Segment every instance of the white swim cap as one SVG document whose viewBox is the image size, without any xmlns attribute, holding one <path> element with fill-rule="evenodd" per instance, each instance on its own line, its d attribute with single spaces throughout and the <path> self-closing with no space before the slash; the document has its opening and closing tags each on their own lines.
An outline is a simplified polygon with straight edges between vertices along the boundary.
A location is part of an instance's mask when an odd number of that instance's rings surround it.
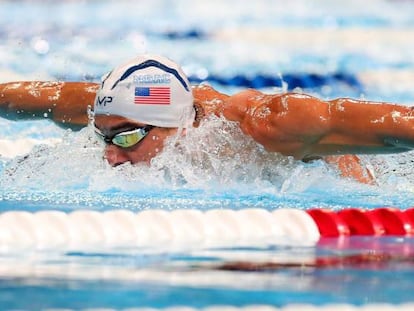
<svg viewBox="0 0 414 311">
<path fill-rule="evenodd" d="M 187 78 L 180 67 L 175 63 L 167 58 L 155 55 L 141 55 L 124 64 L 119 66 L 103 77 L 101 87 L 98 91 L 95 99 L 94 110 L 94 115 L 116 115 L 125 117 L 141 123 L 162 127 L 190 127 L 194 121 L 195 113 L 191 88 Z"/>
</svg>

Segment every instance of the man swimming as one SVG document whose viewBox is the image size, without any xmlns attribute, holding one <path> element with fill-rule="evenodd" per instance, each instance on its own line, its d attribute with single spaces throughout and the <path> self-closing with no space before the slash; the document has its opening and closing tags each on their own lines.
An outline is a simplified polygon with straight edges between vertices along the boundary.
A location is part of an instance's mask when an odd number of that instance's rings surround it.
<svg viewBox="0 0 414 311">
<path fill-rule="evenodd" d="M 411 108 L 387 103 L 378 103 L 342 98 L 326 102 L 311 96 L 297 93 L 267 94 L 249 89 L 231 96 L 223 94 L 206 85 L 191 87 L 181 68 L 169 59 L 155 55 L 141 55 L 119 66 L 103 77 L 101 84 L 81 82 L 15 82 L 0 84 L 0 115 L 10 119 L 40 118 L 49 117 L 61 126 L 79 128 L 88 125 L 87 106 L 93 104 L 94 125 L 97 135 L 105 141 L 105 159 L 114 166 L 127 162 L 133 163 L 148 162 L 162 151 L 166 138 L 180 131 L 193 130 L 204 117 L 213 114 L 223 117 L 238 124 L 243 133 L 250 136 L 267 150 L 306 161 L 323 157 L 329 162 L 337 164 L 343 175 L 352 177 L 363 182 L 373 181 L 370 173 L 360 165 L 358 157 L 346 154 L 379 153 L 392 153 L 412 150 L 414 146 L 414 118 Z"/>
</svg>

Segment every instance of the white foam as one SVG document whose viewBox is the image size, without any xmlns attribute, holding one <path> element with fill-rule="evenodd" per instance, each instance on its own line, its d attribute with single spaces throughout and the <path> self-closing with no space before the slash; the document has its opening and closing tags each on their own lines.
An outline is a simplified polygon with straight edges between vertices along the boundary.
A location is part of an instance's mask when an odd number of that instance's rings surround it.
<svg viewBox="0 0 414 311">
<path fill-rule="evenodd" d="M 272 203 L 286 201 L 289 196 L 315 191 L 324 193 L 333 186 L 338 192 L 339 200 L 356 200 L 355 195 L 350 199 L 345 197 L 346 193 L 357 193 L 363 201 L 363 205 L 367 203 L 365 192 L 380 204 L 386 204 L 393 197 L 384 198 L 387 193 L 387 182 L 395 188 L 395 183 L 381 178 L 385 165 L 374 165 L 373 168 L 381 186 L 381 197 L 378 197 L 377 188 L 361 184 L 340 177 L 338 171 L 321 161 L 306 164 L 278 154 L 266 152 L 262 147 L 246 136 L 238 129 L 237 125 L 219 118 L 213 117 L 196 129 L 190 129 L 185 137 L 176 138 L 172 137 L 167 143 L 162 153 L 152 160 L 151 167 L 144 164 L 131 165 L 126 164 L 113 168 L 103 159 L 103 144 L 97 139 L 91 126 L 79 132 L 65 131 L 61 140 L 53 138 L 36 140 L 27 138 L 7 139 L 0 144 L 3 157 L 26 156 L 13 158 L 3 165 L 3 173 L 0 177 L 0 187 L 8 197 L 9 191 L 13 191 L 12 197 L 17 196 L 19 191 L 31 201 L 29 189 L 48 193 L 43 199 L 62 202 L 68 199 L 70 203 L 100 204 L 99 194 L 103 192 L 111 192 L 113 199 L 105 198 L 105 202 L 113 207 L 156 208 L 169 208 L 189 206 L 209 207 L 220 206 L 237 208 L 240 203 L 241 207 L 254 206 L 263 207 L 267 202 L 247 202 L 250 198 L 263 197 Z M 402 155 L 395 155 L 396 158 L 405 158 L 408 162 L 398 168 L 401 172 L 410 170 L 409 160 L 411 153 Z M 178 199 L 171 197 L 168 191 L 185 191 L 185 196 Z M 411 190 L 410 174 L 405 174 L 408 179 L 397 186 Z M 68 193 L 74 189 L 84 191 L 73 198 L 73 193 Z M 219 199 L 212 198 L 207 194 L 211 191 L 219 195 Z M 366 157 L 363 162 L 370 163 L 371 158 Z M 188 191 L 196 191 L 196 195 L 189 195 Z"/>
<path fill-rule="evenodd" d="M 13 158 L 18 156 L 22 156 L 29 153 L 35 146 L 39 145 L 43 145 L 54 146 L 60 142 L 61 142 L 61 139 L 57 138 L 40 139 L 26 138 L 21 138 L 17 139 L 0 139 L 0 157 L 9 158 Z"/>
</svg>

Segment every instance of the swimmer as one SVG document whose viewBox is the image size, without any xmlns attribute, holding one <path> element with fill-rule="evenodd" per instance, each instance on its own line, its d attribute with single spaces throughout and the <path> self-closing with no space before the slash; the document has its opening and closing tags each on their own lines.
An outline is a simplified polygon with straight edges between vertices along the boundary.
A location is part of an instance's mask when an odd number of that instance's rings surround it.
<svg viewBox="0 0 414 311">
<path fill-rule="evenodd" d="M 412 150 L 414 146 L 414 121 L 413 110 L 409 107 L 387 103 L 373 102 L 344 98 L 326 101 L 308 95 L 296 93 L 265 94 L 253 89 L 248 89 L 231 96 L 219 92 L 207 85 L 191 86 L 181 68 L 174 62 L 164 57 L 155 55 L 141 55 L 115 68 L 102 78 L 101 84 L 85 82 L 13 82 L 0 84 L 0 116 L 14 120 L 40 118 L 50 118 L 61 126 L 78 129 L 87 125 L 89 121 L 87 107 L 93 105 L 93 123 L 96 133 L 106 144 L 104 152 L 106 160 L 113 166 L 128 163 L 148 162 L 162 150 L 166 138 L 177 133 L 178 129 L 196 130 L 199 123 L 209 115 L 214 114 L 237 123 L 244 134 L 249 135 L 267 150 L 305 161 L 323 158 L 328 162 L 337 165 L 343 176 L 350 177 L 365 183 L 372 183 L 374 178 L 368 169 L 362 166 L 357 154 L 392 153 Z"/>
</svg>

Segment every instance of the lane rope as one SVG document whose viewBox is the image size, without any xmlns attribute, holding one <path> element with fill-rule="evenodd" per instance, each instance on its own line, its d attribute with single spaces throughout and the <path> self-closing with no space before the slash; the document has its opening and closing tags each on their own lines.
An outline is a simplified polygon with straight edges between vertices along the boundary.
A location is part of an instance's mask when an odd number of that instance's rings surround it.
<svg viewBox="0 0 414 311">
<path fill-rule="evenodd" d="M 81 249 L 97 247 L 101 248 L 114 247 L 208 247 L 280 242 L 280 243 L 297 242 L 313 245 L 317 242 L 320 236 L 317 226 L 309 214 L 304 211 L 296 209 L 279 209 L 272 211 L 252 208 L 237 211 L 228 209 L 214 209 L 206 211 L 191 209 L 180 209 L 171 211 L 161 210 L 146 210 L 135 213 L 128 210 L 114 210 L 101 212 L 90 210 L 78 210 L 68 213 L 57 211 L 39 211 L 34 213 L 23 211 L 8 211 L 0 214 L 0 252 L 10 252 L 28 249 L 46 250 L 51 249 Z"/>
<path fill-rule="evenodd" d="M 308 88 L 310 89 L 330 85 L 344 84 L 357 90 L 363 90 L 363 87 L 356 75 L 339 72 L 330 74 L 302 73 L 285 73 L 281 76 L 274 76 L 267 74 L 257 74 L 253 76 L 244 75 L 240 74 L 228 77 L 213 74 L 209 74 L 206 78 L 202 78 L 192 75 L 189 76 L 189 80 L 192 84 L 196 84 L 204 82 L 215 83 L 224 86 L 231 86 L 247 88 L 253 88 L 257 89 L 269 87 L 277 87 L 281 88 L 286 83 L 288 91 L 292 91 L 296 88 Z"/>
<path fill-rule="evenodd" d="M 281 208 L 270 211 L 258 208 L 250 208 L 238 210 L 224 209 L 215 209 L 204 211 L 194 209 L 160 210 L 147 210 L 136 212 L 125 210 L 96 211 L 92 210 L 78 210 L 67 213 L 55 210 L 34 212 L 18 211 L 7 211 L 0 214 L 0 252 L 10 252 L 28 249 L 42 250 L 55 249 L 74 249 L 119 247 L 208 247 L 265 244 L 299 244 L 314 245 L 323 237 L 334 237 L 358 235 L 369 236 L 414 236 L 414 208 L 403 210 L 386 207 L 370 210 L 352 208 L 335 211 L 327 209 L 313 209 L 305 210 L 289 208 Z"/>
<path fill-rule="evenodd" d="M 306 211 L 314 220 L 322 237 L 334 237 L 356 235 L 387 236 L 410 236 L 414 235 L 414 208 L 403 210 L 391 207 L 384 207 L 371 210 L 353 208 L 334 211 L 327 209 L 311 209 Z"/>
<path fill-rule="evenodd" d="M 200 308 L 194 308 L 181 306 L 164 308 L 163 309 L 149 308 L 132 308 L 124 309 L 124 311 L 197 311 L 295 311 L 299 310 L 304 311 L 373 311 L 410 311 L 414 310 L 414 303 L 409 303 L 397 305 L 385 304 L 376 304 L 372 303 L 360 306 L 355 306 L 347 304 L 330 304 L 317 306 L 306 304 L 293 304 L 282 307 L 276 307 L 265 305 L 254 305 L 242 307 L 237 307 L 222 305 Z M 93 311 L 104 310 L 102 309 L 98 309 L 88 308 L 87 311 Z M 57 309 L 53 308 L 54 311 L 59 311 L 61 310 L 70 311 L 70 309 Z M 113 311 L 116 309 L 109 309 L 105 308 L 104 311 Z"/>
</svg>

